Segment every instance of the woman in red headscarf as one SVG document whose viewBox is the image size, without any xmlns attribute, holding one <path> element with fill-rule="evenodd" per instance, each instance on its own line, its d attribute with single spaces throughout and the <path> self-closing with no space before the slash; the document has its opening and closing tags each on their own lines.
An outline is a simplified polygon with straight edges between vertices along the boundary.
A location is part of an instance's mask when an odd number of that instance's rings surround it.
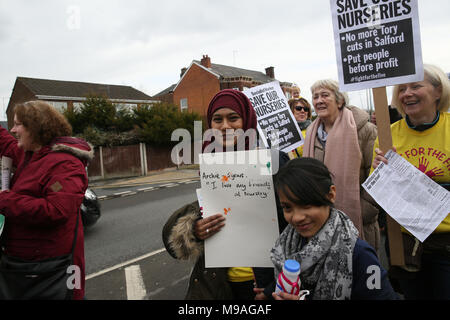
<svg viewBox="0 0 450 320">
<path fill-rule="evenodd" d="M 186 299 L 193 300 L 213 299 L 217 300 L 226 299 L 232 299 L 243 300 L 254 299 L 255 295 L 253 290 L 255 277 L 252 268 L 205 268 L 204 251 L 204 240 L 219 232 L 225 225 L 225 217 L 221 214 L 213 215 L 202 219 L 198 202 L 196 201 L 175 211 L 163 227 L 163 240 L 166 248 L 170 255 L 177 259 L 190 260 L 197 260 L 192 272 Z M 203 152 L 238 150 L 241 145 L 247 150 L 256 148 L 256 129 L 257 121 L 255 112 L 249 100 L 242 92 L 236 90 L 224 89 L 214 96 L 209 105 L 207 115 L 208 126 L 214 133 L 214 137 L 210 137 L 212 141 L 205 141 L 203 145 Z M 244 144 L 240 144 L 241 138 L 245 139 L 248 135 L 241 135 L 249 129 L 253 129 L 255 139 L 246 139 Z M 277 200 L 277 206 L 280 222 L 284 223 L 281 207 Z M 286 154 L 282 154 L 280 160 L 280 166 L 285 163 L 288 159 Z M 286 225 L 280 225 L 281 232 Z M 273 270 L 270 275 L 273 279 Z"/>
</svg>

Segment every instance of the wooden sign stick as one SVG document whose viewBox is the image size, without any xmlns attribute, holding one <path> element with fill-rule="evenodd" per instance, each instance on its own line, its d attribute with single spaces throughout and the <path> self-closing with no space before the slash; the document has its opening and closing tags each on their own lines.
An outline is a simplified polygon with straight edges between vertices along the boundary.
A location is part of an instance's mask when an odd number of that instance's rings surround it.
<svg viewBox="0 0 450 320">
<path fill-rule="evenodd" d="M 380 149 L 385 153 L 392 148 L 392 138 L 390 126 L 390 121 L 387 96 L 386 87 L 381 87 L 379 88 L 373 88 L 373 94 L 375 107 L 379 144 Z M 400 225 L 387 213 L 387 226 L 389 242 L 390 260 L 390 264 L 394 266 L 404 266 L 405 264 L 403 247 L 403 243 Z"/>
</svg>

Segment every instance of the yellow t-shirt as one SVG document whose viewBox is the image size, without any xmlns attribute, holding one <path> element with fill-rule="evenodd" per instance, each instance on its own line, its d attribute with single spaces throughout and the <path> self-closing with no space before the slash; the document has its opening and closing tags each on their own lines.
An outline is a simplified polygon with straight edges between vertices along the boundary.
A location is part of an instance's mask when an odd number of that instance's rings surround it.
<svg viewBox="0 0 450 320">
<path fill-rule="evenodd" d="M 305 145 L 302 145 L 287 153 L 290 159 L 298 158 L 302 157 L 303 153 L 303 146 Z M 306 135 L 306 129 L 305 129 L 301 131 L 304 139 L 305 139 Z"/>
<path fill-rule="evenodd" d="M 450 183 L 450 113 L 446 113 L 442 112 L 438 122 L 431 128 L 421 132 L 409 128 L 405 120 L 403 119 L 392 124 L 391 129 L 393 145 L 397 149 L 397 153 L 436 182 L 439 183 Z M 435 231 L 435 233 L 450 232 L 450 212 Z M 378 137 L 375 142 L 374 149 L 379 147 Z M 406 232 L 403 226 L 401 231 Z M 375 151 L 372 156 L 375 157 Z"/>
<path fill-rule="evenodd" d="M 228 268 L 228 280 L 232 282 L 241 282 L 250 281 L 254 279 L 254 276 L 252 268 L 248 267 L 231 267 L 233 268 Z"/>
</svg>

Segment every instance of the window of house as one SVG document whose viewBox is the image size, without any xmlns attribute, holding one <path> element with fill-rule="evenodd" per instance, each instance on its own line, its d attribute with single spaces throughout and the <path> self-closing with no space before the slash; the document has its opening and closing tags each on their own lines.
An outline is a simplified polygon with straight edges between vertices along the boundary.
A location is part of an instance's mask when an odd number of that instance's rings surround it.
<svg viewBox="0 0 450 320">
<path fill-rule="evenodd" d="M 188 108 L 188 99 L 186 98 L 182 98 L 184 99 L 180 99 L 180 107 L 181 111 L 187 110 Z"/>
<path fill-rule="evenodd" d="M 67 106 L 67 102 L 51 101 L 46 101 L 56 109 L 61 112 L 64 110 L 62 109 L 67 109 L 68 105 Z"/>
<path fill-rule="evenodd" d="M 285 94 L 285 95 L 288 100 L 292 98 L 290 97 L 292 97 L 290 92 L 286 91 Z"/>
<path fill-rule="evenodd" d="M 80 112 L 81 110 L 82 105 L 83 107 L 83 103 L 79 102 L 74 102 L 73 105 L 73 110 L 77 112 Z"/>
</svg>

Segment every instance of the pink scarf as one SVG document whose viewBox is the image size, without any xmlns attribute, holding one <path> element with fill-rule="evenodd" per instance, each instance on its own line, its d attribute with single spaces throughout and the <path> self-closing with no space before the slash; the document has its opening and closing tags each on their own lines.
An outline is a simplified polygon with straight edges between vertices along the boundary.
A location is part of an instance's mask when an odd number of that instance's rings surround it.
<svg viewBox="0 0 450 320">
<path fill-rule="evenodd" d="M 361 214 L 359 178 L 362 155 L 360 150 L 358 141 L 357 128 L 351 111 L 344 107 L 339 113 L 339 115 L 328 135 L 325 150 L 324 163 L 333 175 L 337 193 L 335 204 L 335 208 L 347 214 L 358 230 L 360 238 L 363 238 L 362 218 Z M 314 146 L 316 139 L 318 128 L 322 122 L 319 117 L 309 126 L 304 145 L 304 157 L 314 157 Z"/>
</svg>

